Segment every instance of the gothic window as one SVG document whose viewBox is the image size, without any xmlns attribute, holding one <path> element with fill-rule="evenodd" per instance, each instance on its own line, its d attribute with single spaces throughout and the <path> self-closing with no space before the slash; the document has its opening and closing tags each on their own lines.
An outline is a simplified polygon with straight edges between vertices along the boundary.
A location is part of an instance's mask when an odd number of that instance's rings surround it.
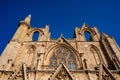
<svg viewBox="0 0 120 80">
<path fill-rule="evenodd" d="M 53 67 L 57 67 L 61 64 L 63 64 L 67 66 L 68 68 L 68 69 L 72 70 L 76 70 L 76 60 L 74 54 L 68 49 L 64 47 L 58 47 L 58 48 L 54 50 L 52 55 L 50 59 L 50 66 Z"/>
<path fill-rule="evenodd" d="M 97 54 L 99 54 L 97 50 L 95 48 L 91 47 L 90 50 L 93 55 L 96 65 L 98 66 L 100 63 L 99 55 Z"/>
<path fill-rule="evenodd" d="M 38 40 L 40 33 L 37 31 L 33 33 L 33 38 L 32 36 L 33 41 L 38 41 Z"/>
<path fill-rule="evenodd" d="M 84 32 L 85 40 L 88 41 L 92 41 L 92 38 L 90 32 L 86 31 Z"/>
</svg>

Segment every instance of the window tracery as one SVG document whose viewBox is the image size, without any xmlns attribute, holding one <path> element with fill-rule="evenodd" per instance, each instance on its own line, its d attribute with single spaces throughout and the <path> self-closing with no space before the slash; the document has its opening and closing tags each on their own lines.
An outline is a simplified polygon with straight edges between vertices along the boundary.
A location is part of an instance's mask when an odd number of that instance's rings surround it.
<svg viewBox="0 0 120 80">
<path fill-rule="evenodd" d="M 67 72 L 68 71 L 66 71 L 63 69 L 61 69 L 61 70 L 56 76 L 54 80 L 72 80 Z"/>
<path fill-rule="evenodd" d="M 76 60 L 74 54 L 68 49 L 64 47 L 58 47 L 58 48 L 54 50 L 52 55 L 50 59 L 50 65 L 49 63 L 50 67 L 54 67 L 55 68 L 59 66 L 61 64 L 63 64 L 67 66 L 68 68 L 68 69 L 72 70 L 76 70 Z"/>
</svg>

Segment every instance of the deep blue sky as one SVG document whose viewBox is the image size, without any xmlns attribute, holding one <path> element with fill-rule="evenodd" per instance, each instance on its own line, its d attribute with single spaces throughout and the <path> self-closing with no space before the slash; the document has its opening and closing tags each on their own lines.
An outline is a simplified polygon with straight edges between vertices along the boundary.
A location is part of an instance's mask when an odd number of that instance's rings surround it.
<svg viewBox="0 0 120 80">
<path fill-rule="evenodd" d="M 104 32 L 109 35 L 113 36 L 119 45 L 120 45 L 120 40 L 119 42 L 120 34 L 120 1 L 118 0 L 1 0 L 0 3 L 0 54 L 7 44 L 8 41 L 11 40 L 11 39 L 18 27 L 19 22 L 24 19 L 27 15 L 31 14 L 32 15 L 31 26 L 34 27 L 43 27 L 47 24 L 51 25 L 50 26 L 51 37 L 53 38 L 57 38 L 59 37 L 62 32 L 64 36 L 66 38 L 72 38 L 73 36 L 74 28 L 77 27 L 81 27 L 85 21 L 90 27 L 96 26 L 98 29 L 100 33 Z"/>
</svg>

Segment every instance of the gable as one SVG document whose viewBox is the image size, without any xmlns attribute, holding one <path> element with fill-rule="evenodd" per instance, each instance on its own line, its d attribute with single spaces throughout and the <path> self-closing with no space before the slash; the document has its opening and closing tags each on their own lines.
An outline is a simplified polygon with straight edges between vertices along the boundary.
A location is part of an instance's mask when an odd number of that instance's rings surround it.
<svg viewBox="0 0 120 80">
<path fill-rule="evenodd" d="M 50 79 L 51 80 L 73 80 L 73 78 L 71 74 L 64 64 L 61 64 L 57 69 Z"/>
</svg>

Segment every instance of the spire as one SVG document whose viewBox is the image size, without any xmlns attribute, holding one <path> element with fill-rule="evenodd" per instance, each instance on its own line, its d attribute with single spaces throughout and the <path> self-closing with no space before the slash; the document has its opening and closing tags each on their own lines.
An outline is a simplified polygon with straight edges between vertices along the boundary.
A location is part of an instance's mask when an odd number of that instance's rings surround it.
<svg viewBox="0 0 120 80">
<path fill-rule="evenodd" d="M 84 22 L 83 26 L 81 27 L 90 27 Z"/>
<path fill-rule="evenodd" d="M 103 32 L 102 33 L 102 37 L 105 36 L 103 37 L 108 37 L 108 35 Z"/>
<path fill-rule="evenodd" d="M 29 14 L 24 20 L 24 22 L 28 23 L 29 24 L 30 24 L 31 18 L 31 14 Z"/>
<path fill-rule="evenodd" d="M 28 17 L 31 18 L 31 14 L 29 14 Z"/>
<path fill-rule="evenodd" d="M 45 28 L 49 31 L 49 25 L 47 23 Z"/>
<path fill-rule="evenodd" d="M 63 37 L 63 34 L 61 32 L 61 37 Z"/>
</svg>

